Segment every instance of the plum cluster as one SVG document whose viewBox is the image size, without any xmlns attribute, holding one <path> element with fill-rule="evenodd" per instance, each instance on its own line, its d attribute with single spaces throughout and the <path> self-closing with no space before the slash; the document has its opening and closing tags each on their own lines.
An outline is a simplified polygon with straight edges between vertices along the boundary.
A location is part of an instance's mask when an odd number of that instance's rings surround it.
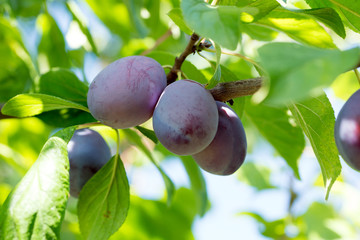
<svg viewBox="0 0 360 240">
<path fill-rule="evenodd" d="M 215 101 L 209 91 L 205 89 L 203 85 L 191 80 L 180 80 L 168 85 L 165 72 L 161 65 L 153 59 L 143 56 L 129 56 L 118 60 L 105 67 L 95 78 L 90 85 L 87 100 L 91 114 L 102 123 L 114 128 L 130 128 L 143 123 L 152 117 L 154 132 L 161 143 L 170 151 L 178 155 L 192 155 L 198 165 L 208 172 L 221 175 L 229 175 L 236 171 L 241 165 L 245 159 L 247 143 L 243 126 L 240 119 L 230 107 L 223 103 Z"/>
<path fill-rule="evenodd" d="M 340 154 L 343 158 L 345 162 L 355 170 L 360 171 L 360 110 L 359 106 L 360 100 L 360 90 L 357 90 L 346 102 L 341 109 L 336 120 L 335 125 L 335 140 L 338 150 Z"/>
</svg>

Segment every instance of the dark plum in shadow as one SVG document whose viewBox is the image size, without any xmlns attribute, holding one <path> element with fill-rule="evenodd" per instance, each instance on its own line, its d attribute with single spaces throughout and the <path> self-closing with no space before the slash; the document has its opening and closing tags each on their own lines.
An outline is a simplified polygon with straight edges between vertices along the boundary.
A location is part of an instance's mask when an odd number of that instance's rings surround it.
<svg viewBox="0 0 360 240">
<path fill-rule="evenodd" d="M 229 106 L 224 103 L 216 101 L 217 104 L 219 116 L 218 128 L 215 137 L 208 147 L 198 153 L 193 155 L 193 158 L 202 169 L 210 173 L 220 175 L 230 175 L 240 168 L 245 159 L 247 147 L 246 135 L 241 120 L 237 115 Z"/>
<path fill-rule="evenodd" d="M 93 130 L 89 129 L 82 129 L 76 130 L 68 145 L 68 155 L 70 163 L 70 194 L 74 197 L 78 197 L 80 192 L 82 188 L 89 179 L 103 166 L 110 160 L 111 156 L 110 148 L 109 147 L 101 135 L 97 132 Z"/>
<path fill-rule="evenodd" d="M 336 120 L 334 133 L 335 137 L 335 141 L 340 154 L 343 158 L 345 162 L 355 170 L 360 171 L 360 90 L 358 90 L 348 99 L 341 109 Z"/>
</svg>

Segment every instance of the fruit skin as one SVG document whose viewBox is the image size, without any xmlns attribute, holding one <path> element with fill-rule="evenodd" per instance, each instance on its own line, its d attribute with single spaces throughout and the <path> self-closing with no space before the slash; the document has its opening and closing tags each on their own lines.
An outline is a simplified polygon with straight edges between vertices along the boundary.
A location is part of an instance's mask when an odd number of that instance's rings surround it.
<svg viewBox="0 0 360 240">
<path fill-rule="evenodd" d="M 155 106 L 162 92 L 167 85 L 166 75 L 162 67 L 158 62 L 151 58 L 143 56 L 129 56 L 117 60 L 106 67 L 97 75 L 90 85 L 87 97 L 87 101 L 89 109 L 94 118 L 106 125 L 116 128 L 129 128 L 143 123 L 151 118 Z"/>
<path fill-rule="evenodd" d="M 244 162 L 246 154 L 247 144 L 245 132 L 241 120 L 233 110 L 229 106 L 224 103 L 216 101 L 219 114 L 219 119 L 217 131 L 215 137 L 208 147 L 207 147 L 202 151 L 193 155 L 194 159 L 201 168 L 210 173 L 220 175 L 229 175 L 235 172 Z"/>
<path fill-rule="evenodd" d="M 161 143 L 170 151 L 179 155 L 189 155 L 194 154 L 202 150 L 210 144 L 216 133 L 218 120 L 218 113 L 215 101 L 210 93 L 200 84 L 191 80 L 179 80 L 167 86 L 160 98 L 155 108 L 153 116 L 153 127 L 156 135 Z"/>
<path fill-rule="evenodd" d="M 347 164 L 351 166 L 354 170 L 360 171 L 360 90 L 358 90 L 348 99 L 341 109 L 336 120 L 334 132 L 336 144 L 339 152 Z"/>
<path fill-rule="evenodd" d="M 73 136 L 69 142 L 67 147 L 68 151 L 68 156 L 70 163 L 70 192 L 71 196 L 75 197 L 79 196 L 80 191 L 87 181 L 103 166 L 110 160 L 111 156 L 110 148 L 102 137 L 98 132 L 88 129 L 79 129 L 81 130 L 76 130 Z"/>
</svg>

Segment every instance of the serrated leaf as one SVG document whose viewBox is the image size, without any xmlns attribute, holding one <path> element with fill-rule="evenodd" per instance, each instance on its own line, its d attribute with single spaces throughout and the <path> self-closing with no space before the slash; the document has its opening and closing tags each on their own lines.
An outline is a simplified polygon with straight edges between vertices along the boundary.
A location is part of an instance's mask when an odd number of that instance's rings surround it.
<svg viewBox="0 0 360 240">
<path fill-rule="evenodd" d="M 323 48 L 336 48 L 330 35 L 326 32 L 324 28 L 311 17 L 303 14 L 291 11 L 281 8 L 277 8 L 263 18 L 255 23 L 272 28 L 277 30 L 286 34 L 291 38 L 301 43 L 312 46 Z"/>
<path fill-rule="evenodd" d="M 168 205 L 170 205 L 172 201 L 173 196 L 175 192 L 175 185 L 158 163 L 149 149 L 145 146 L 141 140 L 141 139 L 137 133 L 130 129 L 123 129 L 121 130 L 127 137 L 127 139 L 136 145 L 151 161 L 158 170 L 160 173 L 164 181 L 167 192 L 167 201 Z"/>
<path fill-rule="evenodd" d="M 206 182 L 202 173 L 199 167 L 196 163 L 191 156 L 180 156 L 180 160 L 181 159 L 189 178 L 190 182 L 191 188 L 196 196 L 196 200 L 198 211 L 198 212 L 202 217 L 204 215 L 207 209 L 208 205 L 208 198 L 206 186 Z"/>
<path fill-rule="evenodd" d="M 1 209 L 0 214 L 0 238 L 5 240 L 22 239 L 59 239 L 61 224 L 64 217 L 69 191 L 69 163 L 67 155 L 67 144 L 75 131 L 75 127 L 71 127 L 60 131 L 48 140 L 43 147 L 37 160 L 19 183 L 10 194 Z"/>
<path fill-rule="evenodd" d="M 112 157 L 107 164 L 100 169 L 85 185 L 80 193 L 78 205 L 78 213 L 80 229 L 84 239 L 90 240 L 107 239 L 119 229 L 124 222 L 126 218 L 130 203 L 130 197 L 128 180 L 126 174 L 120 155 L 117 154 Z"/>
<path fill-rule="evenodd" d="M 349 24 L 355 31 L 360 32 L 360 3 L 359 1 L 339 0 L 306 0 L 307 3 L 313 8 L 330 7 L 335 9 L 339 11 L 348 22 Z"/>
<path fill-rule="evenodd" d="M 271 43 L 261 47 L 258 51 L 262 67 L 266 70 L 269 75 L 271 80 L 269 92 L 265 101 L 278 105 L 283 105 L 293 100 L 295 101 L 305 99 L 310 96 L 315 96 L 322 93 L 322 88 L 329 86 L 336 77 L 341 74 L 352 69 L 359 62 L 360 56 L 360 48 L 355 48 L 344 51 L 339 50 L 321 49 L 304 46 L 293 43 Z"/>
<path fill-rule="evenodd" d="M 308 138 L 319 163 L 321 170 L 325 187 L 326 187 L 326 200 L 328 197 L 332 186 L 336 179 L 340 174 L 341 170 L 341 166 L 334 137 L 334 132 L 335 118 L 333 109 L 325 93 L 315 98 L 311 98 L 305 101 L 290 104 L 289 107 L 297 122 Z"/>
<path fill-rule="evenodd" d="M 341 37 L 344 38 L 346 37 L 346 33 L 345 30 L 344 25 L 340 17 L 334 9 L 330 8 L 320 8 L 316 9 L 312 9 L 298 10 L 294 11 L 295 12 L 301 13 L 312 16 L 318 20 L 325 24 Z"/>
<path fill-rule="evenodd" d="M 287 163 L 292 169 L 296 177 L 300 179 L 297 161 L 300 157 L 305 147 L 305 142 L 304 135 L 300 127 L 290 123 L 295 120 L 287 113 L 288 109 L 286 108 L 280 108 L 269 106 L 262 104 L 257 105 L 251 104 L 246 105 L 246 113 L 247 115 L 267 141 L 271 144 L 286 161 Z"/>
<path fill-rule="evenodd" d="M 86 112 L 90 112 L 87 108 L 82 105 L 73 102 L 57 97 L 51 95 L 41 94 L 35 93 L 37 94 L 20 94 L 12 98 L 7 102 L 5 104 L 1 110 L 3 114 L 16 117 L 28 117 L 37 115 L 41 113 L 53 110 L 62 109 L 73 108 L 85 111 Z"/>
<path fill-rule="evenodd" d="M 187 25 L 183 17 L 182 10 L 179 8 L 173 8 L 168 14 L 168 15 L 175 24 L 184 32 L 189 35 L 192 35 L 192 31 Z"/>
<path fill-rule="evenodd" d="M 216 43 L 212 44 L 214 45 L 216 53 L 216 62 L 215 71 L 212 77 L 209 81 L 207 86 L 205 87 L 208 89 L 210 89 L 214 87 L 220 82 L 221 78 L 221 68 L 220 64 L 221 54 L 221 47 Z"/>
<path fill-rule="evenodd" d="M 181 8 L 183 12 L 184 18 L 188 26 L 195 31 L 195 32 L 203 37 L 209 38 L 213 40 L 222 46 L 229 49 L 233 50 L 237 47 L 240 37 L 239 27 L 240 15 L 241 11 L 239 8 L 231 6 L 212 6 L 206 3 L 202 0 L 183 0 L 181 3 Z"/>
<path fill-rule="evenodd" d="M 79 80 L 77 76 L 72 72 L 66 69 L 56 68 L 40 76 L 35 92 L 44 94 L 51 95 L 65 99 L 73 102 L 78 103 L 86 107 L 87 105 L 87 97 L 88 87 L 86 84 Z"/>
</svg>

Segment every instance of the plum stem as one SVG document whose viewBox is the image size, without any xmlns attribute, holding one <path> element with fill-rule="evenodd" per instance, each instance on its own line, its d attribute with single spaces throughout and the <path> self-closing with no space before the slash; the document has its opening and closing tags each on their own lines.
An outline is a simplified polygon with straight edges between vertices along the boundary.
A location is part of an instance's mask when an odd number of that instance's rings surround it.
<svg viewBox="0 0 360 240">
<path fill-rule="evenodd" d="M 256 78 L 248 79 L 230 82 L 220 83 L 213 88 L 209 90 L 213 96 L 215 100 L 221 101 L 225 102 L 235 98 L 243 96 L 252 95 L 258 90 L 259 90 L 262 85 L 263 78 L 258 77 Z M 178 77 L 178 72 L 181 72 L 181 67 L 187 56 L 196 52 L 197 50 L 196 44 L 199 40 L 200 36 L 195 33 L 193 33 L 184 51 L 180 56 L 175 58 L 175 62 L 169 73 L 167 75 L 167 83 L 168 85 L 176 81 Z M 246 57 L 241 55 L 242 58 L 253 64 L 258 67 L 260 66 L 257 63 L 250 59 Z M 241 56 L 235 55 L 239 57 Z"/>
<path fill-rule="evenodd" d="M 187 56 L 193 53 L 195 53 L 195 45 L 197 41 L 198 41 L 200 37 L 195 33 L 194 32 L 191 36 L 189 41 L 185 49 L 181 54 L 180 56 L 175 58 L 175 62 L 172 68 L 168 74 L 167 75 L 167 83 L 168 85 L 176 81 L 178 75 L 178 71 L 180 71 L 181 67 Z"/>
</svg>

